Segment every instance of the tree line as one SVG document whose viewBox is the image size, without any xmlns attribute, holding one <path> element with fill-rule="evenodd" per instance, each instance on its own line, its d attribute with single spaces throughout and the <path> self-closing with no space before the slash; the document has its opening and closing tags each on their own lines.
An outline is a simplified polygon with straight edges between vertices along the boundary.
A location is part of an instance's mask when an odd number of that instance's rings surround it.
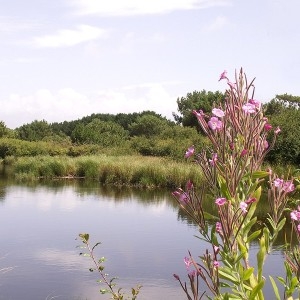
<svg viewBox="0 0 300 300">
<path fill-rule="evenodd" d="M 174 121 L 169 120 L 152 111 L 147 111 L 136 113 L 103 114 L 99 113 L 84 117 L 78 120 L 50 123 L 44 120 L 35 120 L 29 124 L 25 124 L 13 130 L 6 127 L 5 122 L 0 122 L 0 157 L 4 158 L 9 155 L 15 155 L 12 144 L 23 141 L 35 143 L 42 142 L 61 147 L 69 150 L 61 153 L 77 156 L 78 155 L 99 152 L 104 149 L 115 148 L 124 149 L 130 153 L 138 153 L 142 155 L 163 156 L 178 159 L 182 158 L 187 145 L 196 145 L 202 148 L 210 145 L 202 133 L 192 111 L 201 109 L 209 113 L 216 103 L 222 103 L 226 95 L 218 91 L 214 92 L 203 90 L 189 93 L 185 97 L 177 98 L 177 113 L 173 113 Z M 270 123 L 275 127 L 279 126 L 282 131 L 278 138 L 274 148 L 268 155 L 267 160 L 273 164 L 287 163 L 300 165 L 300 97 L 284 94 L 275 96 L 275 98 L 263 105 L 264 114 L 268 117 Z M 26 148 L 24 144 L 19 145 L 18 149 Z M 19 156 L 23 151 L 19 150 Z M 32 151 L 27 151 L 28 155 Z"/>
</svg>

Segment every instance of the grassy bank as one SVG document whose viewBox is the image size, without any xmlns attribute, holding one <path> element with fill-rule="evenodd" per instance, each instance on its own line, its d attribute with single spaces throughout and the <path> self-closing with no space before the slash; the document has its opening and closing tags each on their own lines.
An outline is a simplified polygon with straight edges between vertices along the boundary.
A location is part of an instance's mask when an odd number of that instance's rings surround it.
<svg viewBox="0 0 300 300">
<path fill-rule="evenodd" d="M 124 156 L 118 156 L 98 155 L 96 156 L 82 156 L 73 158 L 66 156 L 59 156 L 55 157 L 47 156 L 23 157 L 16 158 L 8 157 L 3 161 L 4 166 L 10 170 L 10 176 L 14 176 L 18 180 L 38 180 L 39 178 L 76 177 L 82 177 L 88 179 L 98 180 L 102 184 L 128 185 L 146 187 L 172 187 L 183 186 L 190 178 L 197 186 L 201 185 L 202 177 L 200 169 L 197 165 L 185 162 L 177 162 L 167 159 L 155 157 L 145 157 L 136 155 Z"/>
</svg>

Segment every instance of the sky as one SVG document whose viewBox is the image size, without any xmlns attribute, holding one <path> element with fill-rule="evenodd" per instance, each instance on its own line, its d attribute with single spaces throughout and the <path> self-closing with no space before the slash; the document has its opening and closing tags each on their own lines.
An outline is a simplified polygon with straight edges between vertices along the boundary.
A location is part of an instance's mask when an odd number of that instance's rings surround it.
<svg viewBox="0 0 300 300">
<path fill-rule="evenodd" d="M 270 101 L 277 94 L 287 93 L 300 97 L 300 0 L 294 0 L 94 0 L 16 0 L 2 1 L 0 11 L 0 119 L 11 129 L 39 120 L 45 120 L 49 123 L 76 120 L 94 113 L 128 113 L 152 110 L 172 120 L 172 112 L 177 112 L 176 99 L 194 91 L 226 91 L 226 82 L 218 80 L 221 73 L 227 69 L 229 80 L 234 81 L 234 72 L 242 67 L 249 79 L 255 78 L 255 98 L 263 102 Z"/>
</svg>

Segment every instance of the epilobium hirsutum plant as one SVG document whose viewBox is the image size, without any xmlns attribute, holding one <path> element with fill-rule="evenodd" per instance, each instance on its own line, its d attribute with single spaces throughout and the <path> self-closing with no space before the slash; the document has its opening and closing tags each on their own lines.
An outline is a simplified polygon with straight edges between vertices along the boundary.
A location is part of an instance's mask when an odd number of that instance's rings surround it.
<svg viewBox="0 0 300 300">
<path fill-rule="evenodd" d="M 201 192 L 197 194 L 192 182 L 188 182 L 185 189 L 177 189 L 173 194 L 178 201 L 180 205 L 199 227 L 201 239 L 207 242 L 208 248 L 198 261 L 190 254 L 183 260 L 188 268 L 189 288 L 175 273 L 174 276 L 180 283 L 188 299 L 200 299 L 205 296 L 209 299 L 264 299 L 263 288 L 267 279 L 263 275 L 263 267 L 266 256 L 272 251 L 273 243 L 286 222 L 285 212 L 289 194 L 294 191 L 293 179 L 287 179 L 280 178 L 273 174 L 271 169 L 261 170 L 265 156 L 271 149 L 281 128 L 274 129 L 263 114 L 261 102 L 254 98 L 254 89 L 253 80 L 249 83 L 242 69 L 235 77 L 235 83 L 228 80 L 226 72 L 221 73 L 220 80 L 226 80 L 228 85 L 224 102 L 216 104 L 211 112 L 195 111 L 193 112 L 204 132 L 211 142 L 211 147 L 196 152 L 197 147 L 191 146 L 187 151 L 184 157 L 189 158 L 195 155 L 197 164 L 201 167 L 206 180 L 206 186 L 201 188 Z M 285 299 L 291 295 L 299 286 L 300 255 L 296 254 L 287 256 L 286 268 L 292 274 L 289 279 L 284 281 Z M 268 201 L 270 205 L 270 211 L 265 222 L 261 228 L 257 227 L 256 207 L 261 195 L 261 184 L 265 177 L 268 182 Z M 203 210 L 203 201 L 209 201 L 213 197 L 219 215 L 215 216 L 210 215 Z M 258 239 L 259 249 L 255 259 L 249 259 L 250 253 L 249 249 L 250 243 Z M 294 222 L 300 222 L 300 207 L 293 215 Z M 270 277 L 276 297 L 280 296 L 274 279 Z M 206 291 L 199 291 L 205 282 Z M 300 226 L 294 225 L 299 234 Z"/>
<path fill-rule="evenodd" d="M 140 284 L 135 288 L 131 288 L 131 296 L 127 296 L 123 293 L 122 288 L 117 288 L 115 281 L 117 277 L 110 278 L 108 274 L 105 272 L 105 268 L 104 263 L 106 260 L 104 256 L 99 259 L 96 258 L 94 252 L 95 248 L 101 244 L 100 241 L 93 246 L 91 246 L 89 239 L 89 233 L 82 233 L 78 235 L 83 245 L 79 247 L 86 249 L 86 253 L 80 253 L 80 255 L 87 256 L 92 260 L 94 267 L 89 268 L 89 272 L 97 272 L 100 276 L 99 283 L 103 285 L 103 288 L 99 289 L 101 294 L 110 294 L 110 299 L 119 300 L 123 300 L 127 299 L 136 300 L 140 290 L 141 286 Z"/>
</svg>

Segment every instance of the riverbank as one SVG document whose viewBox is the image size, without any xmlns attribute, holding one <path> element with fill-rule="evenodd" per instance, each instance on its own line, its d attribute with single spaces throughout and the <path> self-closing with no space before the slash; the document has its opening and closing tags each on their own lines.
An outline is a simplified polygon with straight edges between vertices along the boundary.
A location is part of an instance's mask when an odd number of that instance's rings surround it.
<svg viewBox="0 0 300 300">
<path fill-rule="evenodd" d="M 38 180 L 41 178 L 51 179 L 56 178 L 82 178 L 96 180 L 103 184 L 108 184 L 147 187 L 147 188 L 156 187 L 176 187 L 185 185 L 188 179 L 193 181 L 195 185 L 201 185 L 203 177 L 199 166 L 191 162 L 177 162 L 169 159 L 156 157 L 147 157 L 136 155 L 111 156 L 107 155 L 95 155 L 93 156 L 82 156 L 73 158 L 66 156 L 46 156 L 24 157 L 8 157 L 3 160 L 4 171 L 10 176 L 20 181 L 27 180 Z"/>
</svg>

